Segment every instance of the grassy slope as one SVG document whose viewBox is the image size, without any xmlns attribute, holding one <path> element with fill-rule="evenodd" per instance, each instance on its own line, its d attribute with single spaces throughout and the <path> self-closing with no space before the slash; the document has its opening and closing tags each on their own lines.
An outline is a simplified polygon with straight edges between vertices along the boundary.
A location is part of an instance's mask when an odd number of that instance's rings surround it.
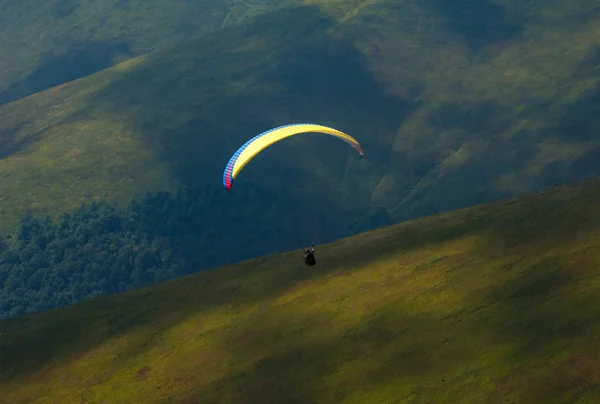
<svg viewBox="0 0 600 404">
<path fill-rule="evenodd" d="M 3 0 L 0 4 L 0 103 L 16 99 L 100 70 L 127 58 L 149 52 L 154 49 L 162 49 L 188 38 L 214 31 L 225 25 L 230 25 L 264 12 L 280 8 L 296 1 L 285 0 L 276 2 L 232 0 L 206 0 L 200 1 L 178 0 L 171 1 L 159 0 L 142 1 L 136 0 L 54 0 L 50 1 L 30 0 L 21 1 Z"/>
<path fill-rule="evenodd" d="M 397 94 L 409 94 L 412 85 L 418 88 L 416 97 L 421 107 L 400 122 L 388 168 L 373 195 L 373 203 L 385 207 L 396 220 L 510 196 L 600 174 L 600 144 L 596 135 L 597 93 L 600 77 L 598 66 L 600 23 L 597 5 L 590 1 L 564 2 L 494 2 L 507 6 L 492 13 L 489 1 L 468 1 L 464 10 L 453 9 L 446 1 L 419 1 L 422 9 L 407 9 L 402 18 L 393 13 L 385 14 L 386 4 L 377 1 L 362 9 L 354 25 L 360 48 L 380 73 L 380 78 Z M 379 26 L 379 33 L 373 33 L 359 24 L 363 19 Z M 482 14 L 465 12 L 467 4 Z"/>
<path fill-rule="evenodd" d="M 367 158 L 358 162 L 334 141 L 319 138 L 290 140 L 244 170 L 244 179 L 298 197 L 301 203 L 320 201 L 333 212 L 342 207 L 365 213 L 383 207 L 397 220 L 509 196 L 600 173 L 600 144 L 595 136 L 598 78 L 597 60 L 600 19 L 592 1 L 554 2 L 503 2 L 505 9 L 484 1 L 470 1 L 465 15 L 441 1 L 307 1 L 306 8 L 263 15 L 254 22 L 142 58 L 0 108 L 0 174 L 3 178 L 0 208 L 5 229 L 28 207 L 37 212 L 54 212 L 77 205 L 84 198 L 102 196 L 124 198 L 147 189 L 168 188 L 178 183 L 214 184 L 218 187 L 222 166 L 234 149 L 256 132 L 285 122 L 310 120 L 337 126 L 359 137 L 367 147 Z M 285 160 L 287 170 L 268 170 Z M 311 144 L 317 152 L 303 162 Z"/>
<path fill-rule="evenodd" d="M 600 359 L 597 348 L 600 336 L 600 212 L 600 182 L 596 181 L 493 204 L 421 219 L 367 233 L 319 247 L 317 268 L 306 271 L 297 252 L 256 259 L 126 294 L 84 302 L 62 310 L 0 322 L 0 389 L 5 403 L 80 402 L 175 402 L 222 403 L 281 402 L 289 403 L 458 402 L 517 402 L 521 403 L 596 402 L 600 394 Z"/>
<path fill-rule="evenodd" d="M 318 38 L 333 22 L 318 9 L 306 8 L 275 13 L 249 24 L 183 45 L 171 52 L 157 53 L 131 60 L 87 78 L 3 106 L 0 131 L 5 158 L 0 161 L 0 175 L 4 178 L 1 204 L 4 222 L 8 227 L 27 207 L 39 212 L 54 212 L 74 206 L 87 196 L 126 197 L 149 189 L 168 188 L 178 183 L 202 185 L 213 184 L 219 191 L 223 167 L 231 153 L 253 134 L 275 125 L 309 118 L 337 127 L 349 110 L 355 112 L 355 130 L 372 126 L 366 119 L 385 101 L 349 43 Z M 301 201 L 310 200 L 319 189 L 312 186 L 313 177 L 319 178 L 321 187 L 339 191 L 335 185 L 343 175 L 344 165 L 349 156 L 354 159 L 351 149 L 334 140 L 317 136 L 287 142 L 265 153 L 265 158 L 244 170 L 244 181 L 256 182 L 280 191 L 276 186 L 292 188 Z M 282 184 L 280 171 L 275 177 L 267 172 L 270 163 L 291 160 L 290 168 L 297 162 L 300 169 L 288 171 L 289 181 Z M 336 89 L 337 82 L 329 78 L 339 54 L 352 64 L 335 68 L 340 76 L 350 72 L 349 78 L 341 78 L 343 89 Z M 306 59 L 319 56 L 312 77 L 318 83 L 305 83 Z M 342 94 L 346 101 L 333 103 L 320 92 L 329 88 Z M 298 157 L 312 145 L 316 149 L 304 161 Z M 374 105 L 365 107 L 359 97 L 364 94 L 370 98 Z M 322 202 L 326 203 L 334 197 L 323 192 Z M 313 187 L 312 192 L 303 197 L 306 187 Z M 298 108 L 304 101 L 310 105 Z"/>
</svg>

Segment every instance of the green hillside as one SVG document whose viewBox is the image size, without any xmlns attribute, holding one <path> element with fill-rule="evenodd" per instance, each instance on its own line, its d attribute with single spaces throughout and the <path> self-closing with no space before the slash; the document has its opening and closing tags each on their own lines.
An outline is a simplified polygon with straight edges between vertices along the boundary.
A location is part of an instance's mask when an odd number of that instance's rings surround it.
<svg viewBox="0 0 600 404">
<path fill-rule="evenodd" d="M 281 8 L 299 2 L 295 0 L 279 0 L 275 2 L 264 0 L 204 0 L 200 1 L 178 0 L 167 1 L 163 0 L 53 0 L 49 1 L 31 0 L 2 0 L 0 6 L 0 104 L 23 97 L 98 71 L 123 60 L 159 49 L 167 48 L 173 44 L 232 25 L 259 14 Z"/>
<path fill-rule="evenodd" d="M 316 2 L 311 6 L 265 14 L 243 26 L 227 29 L 169 50 L 134 59 L 100 73 L 0 108 L 1 160 L 3 220 L 8 226 L 29 207 L 35 212 L 54 212 L 76 206 L 85 198 L 101 196 L 128 198 L 140 190 L 169 188 L 178 183 L 219 184 L 222 167 L 232 152 L 250 136 L 279 124 L 308 120 L 340 127 L 364 142 L 368 157 L 358 162 L 336 143 L 314 138 L 294 139 L 271 150 L 244 172 L 243 182 L 256 182 L 314 203 L 316 188 L 322 201 L 361 212 L 383 209 L 397 220 L 501 198 L 600 174 L 596 130 L 597 37 L 599 20 L 592 2 L 505 2 L 504 6 L 472 0 L 464 12 L 432 0 L 415 3 L 386 1 L 348 2 Z"/>
<path fill-rule="evenodd" d="M 600 396 L 598 341 L 600 337 L 600 182 L 596 181 L 497 203 L 429 217 L 373 231 L 317 248 L 317 267 L 306 270 L 297 252 L 264 257 L 120 295 L 95 299 L 64 309 L 0 322 L 0 388 L 5 403 L 86 402 L 254 403 L 259 402 L 298 403 L 452 402 L 579 403 L 597 402 Z"/>
<path fill-rule="evenodd" d="M 122 204 L 149 191 L 174 191 L 182 185 L 213 190 L 202 202 L 213 223 L 232 223 L 231 213 L 214 200 L 235 199 L 237 233 L 249 235 L 267 229 L 278 243 L 252 238 L 273 253 L 314 241 L 321 243 L 381 225 L 512 196 L 600 174 L 600 142 L 597 135 L 598 40 L 600 20 L 593 1 L 462 2 L 464 9 L 444 1 L 311 1 L 298 8 L 274 11 L 173 47 L 130 60 L 90 76 L 0 107 L 0 228 L 9 232 L 28 209 L 37 215 L 62 213 L 96 198 L 115 199 Z M 276 125 L 307 120 L 339 128 L 361 140 L 367 155 L 361 160 L 345 143 L 320 135 L 299 136 L 271 147 L 244 169 L 231 194 L 221 187 L 222 171 L 231 154 L 250 137 Z M 231 244 L 214 242 L 214 225 L 196 230 L 213 248 L 197 245 L 221 263 L 230 258 Z M 278 215 L 268 210 L 265 199 L 245 197 L 240 191 L 251 189 L 294 203 L 278 205 Z M 251 254 L 247 244 L 234 246 L 240 254 Z"/>
<path fill-rule="evenodd" d="M 128 61 L 94 75 L 9 104 L 0 109 L 3 158 L 0 162 L 3 189 L 0 204 L 7 229 L 29 208 L 36 214 L 65 211 L 90 198 L 106 196 L 124 201 L 148 190 L 171 189 L 178 185 L 214 185 L 216 192 L 222 191 L 222 171 L 231 154 L 251 136 L 274 125 L 297 120 L 310 120 L 341 127 L 357 134 L 390 124 L 384 121 L 377 123 L 370 118 L 383 109 L 399 105 L 380 91 L 351 45 L 343 40 L 335 42 L 321 35 L 334 23 L 317 8 L 305 8 L 279 12 L 178 47 L 168 52 L 160 52 Z M 362 209 L 377 178 L 368 168 L 375 166 L 375 162 L 358 162 L 354 152 L 342 143 L 322 136 L 310 135 L 299 139 L 293 139 L 267 151 L 254 163 L 246 168 L 239 187 L 254 183 L 283 195 L 296 196 L 299 203 L 307 203 L 306 215 L 319 210 L 341 216 L 340 195 L 345 195 L 354 210 Z M 378 146 L 363 135 L 365 145 L 374 156 Z M 329 89 L 345 100 L 333 102 L 323 93 Z M 368 190 L 359 194 L 354 193 L 356 182 Z M 354 111 L 353 125 L 348 127 L 348 111 Z M 306 61 L 311 59 L 312 68 L 306 69 Z M 277 163 L 281 170 L 268 170 Z M 363 105 L 366 96 L 370 104 Z"/>
</svg>

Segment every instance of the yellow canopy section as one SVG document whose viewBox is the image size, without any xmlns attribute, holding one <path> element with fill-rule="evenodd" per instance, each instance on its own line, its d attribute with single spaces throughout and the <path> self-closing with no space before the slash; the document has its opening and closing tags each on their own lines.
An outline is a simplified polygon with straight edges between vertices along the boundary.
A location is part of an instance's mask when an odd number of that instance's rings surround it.
<svg viewBox="0 0 600 404">
<path fill-rule="evenodd" d="M 322 133 L 336 137 L 348 143 L 359 152 L 361 156 L 364 155 L 363 149 L 357 140 L 347 134 L 336 129 L 320 125 L 308 123 L 294 124 L 286 125 L 264 132 L 250 140 L 237 150 L 230 160 L 225 169 L 223 177 L 224 186 L 230 190 L 236 177 L 239 173 L 250 160 L 264 149 L 281 140 L 298 134 L 312 132 Z"/>
</svg>

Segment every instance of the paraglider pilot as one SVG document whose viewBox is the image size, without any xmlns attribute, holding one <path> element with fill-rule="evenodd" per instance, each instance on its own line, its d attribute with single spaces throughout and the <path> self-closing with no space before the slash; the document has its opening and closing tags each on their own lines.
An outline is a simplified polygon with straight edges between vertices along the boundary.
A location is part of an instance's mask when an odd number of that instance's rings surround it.
<svg viewBox="0 0 600 404">
<path fill-rule="evenodd" d="M 313 242 L 310 249 L 308 249 L 304 250 L 304 257 L 305 267 L 309 266 L 313 266 L 316 264 L 316 260 L 314 256 L 315 251 L 314 244 Z"/>
</svg>

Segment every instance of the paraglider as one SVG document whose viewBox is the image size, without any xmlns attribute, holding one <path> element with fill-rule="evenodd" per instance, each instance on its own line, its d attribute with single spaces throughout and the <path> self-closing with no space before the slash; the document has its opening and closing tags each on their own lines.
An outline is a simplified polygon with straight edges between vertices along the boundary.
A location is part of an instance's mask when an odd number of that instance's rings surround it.
<svg viewBox="0 0 600 404">
<path fill-rule="evenodd" d="M 257 155 L 262 151 L 273 144 L 294 135 L 312 132 L 321 133 L 335 137 L 347 143 L 357 151 L 362 156 L 364 156 L 364 152 L 359 142 L 351 136 L 343 132 L 333 128 L 316 124 L 308 123 L 298 123 L 280 126 L 262 133 L 254 137 L 241 146 L 231 157 L 225 168 L 223 175 L 223 184 L 226 189 L 231 191 L 235 179 L 242 169 Z M 302 248 L 304 255 L 304 259 L 305 267 L 316 265 L 314 242 L 309 250 Z"/>
<path fill-rule="evenodd" d="M 316 260 L 314 256 L 315 251 L 314 242 L 311 246 L 311 249 L 308 249 L 304 250 L 304 253 L 305 267 L 309 266 L 313 266 L 316 265 Z"/>
<path fill-rule="evenodd" d="M 286 138 L 299 134 L 313 132 L 317 132 L 336 137 L 344 141 L 354 148 L 362 156 L 364 156 L 364 152 L 358 141 L 349 135 L 336 129 L 320 125 L 308 123 L 300 123 L 281 126 L 262 133 L 252 138 L 238 149 L 230 159 L 223 173 L 223 184 L 226 189 L 231 190 L 236 177 L 243 168 L 258 154 L 269 146 Z"/>
</svg>

